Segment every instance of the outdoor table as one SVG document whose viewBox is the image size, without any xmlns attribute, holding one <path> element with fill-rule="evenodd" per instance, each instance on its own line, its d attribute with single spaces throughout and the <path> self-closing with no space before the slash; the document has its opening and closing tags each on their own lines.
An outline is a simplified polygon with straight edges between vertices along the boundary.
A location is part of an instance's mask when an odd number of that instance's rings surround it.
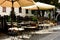
<svg viewBox="0 0 60 40">
<path fill-rule="evenodd" d="M 39 24 L 39 26 L 50 26 L 50 24 Z"/>
<path fill-rule="evenodd" d="M 20 34 L 22 37 L 23 40 L 23 35 L 22 31 L 24 31 L 24 28 L 23 28 L 11 27 L 13 28 L 9 28 L 8 30 L 13 31 L 17 31 L 19 33 L 18 36 Z M 19 38 L 17 36 L 18 40 L 20 37 L 21 40 L 20 36 Z"/>
<path fill-rule="evenodd" d="M 38 25 L 43 27 L 44 30 L 47 26 L 48 27 L 52 26 L 49 24 L 40 24 Z"/>
<path fill-rule="evenodd" d="M 24 28 L 18 28 L 19 32 L 20 31 L 24 30 Z"/>
<path fill-rule="evenodd" d="M 53 25 L 55 24 L 50 22 L 50 25 L 53 26 L 55 26 Z"/>
<path fill-rule="evenodd" d="M 12 31 L 13 30 L 17 30 L 18 32 L 18 28 L 14 27 L 7 29 Z"/>
<path fill-rule="evenodd" d="M 29 33 L 31 31 L 35 31 L 36 27 L 34 26 L 28 26 L 30 27 L 26 26 L 24 27 L 25 31 Z"/>
<path fill-rule="evenodd" d="M 25 29 L 21 28 L 14 27 L 7 29 L 13 31 L 14 30 L 19 31 L 23 31 Z"/>
<path fill-rule="evenodd" d="M 20 24 L 24 24 L 24 22 L 20 22 L 22 23 L 17 23 Z"/>
<path fill-rule="evenodd" d="M 26 28 L 32 28 L 30 29 L 35 28 L 37 28 L 33 26 L 34 27 L 23 27 Z"/>
</svg>

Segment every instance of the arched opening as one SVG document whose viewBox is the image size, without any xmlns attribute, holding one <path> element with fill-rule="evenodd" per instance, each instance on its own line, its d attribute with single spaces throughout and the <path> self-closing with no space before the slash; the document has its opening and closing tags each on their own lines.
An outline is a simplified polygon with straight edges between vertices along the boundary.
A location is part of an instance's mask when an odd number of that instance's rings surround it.
<svg viewBox="0 0 60 40">
<path fill-rule="evenodd" d="M 60 15 L 58 15 L 57 20 L 58 21 L 60 22 Z"/>
</svg>

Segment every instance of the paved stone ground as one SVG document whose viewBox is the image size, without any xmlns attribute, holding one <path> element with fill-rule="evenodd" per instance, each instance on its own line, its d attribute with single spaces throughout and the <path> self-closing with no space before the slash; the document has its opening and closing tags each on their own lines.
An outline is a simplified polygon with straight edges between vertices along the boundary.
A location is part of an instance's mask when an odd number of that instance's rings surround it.
<svg viewBox="0 0 60 40">
<path fill-rule="evenodd" d="M 22 39 L 25 40 L 37 40 L 41 38 L 43 38 L 51 34 L 42 34 L 44 35 L 40 34 L 42 35 L 38 34 L 40 35 L 36 34 L 34 35 L 33 35 L 28 39 Z M 0 36 L 0 40 L 11 40 L 11 36 L 5 35 L 6 34 L 1 34 Z M 17 40 L 18 40 L 18 39 L 17 38 Z"/>
<path fill-rule="evenodd" d="M 39 35 L 41 34 L 36 34 L 31 36 L 30 39 L 23 39 L 26 40 L 60 40 L 60 32 L 55 33 L 57 32 L 49 34 L 43 34 Z M 8 35 L 2 35 L 4 36 L 0 36 L 0 40 L 11 40 L 11 37 L 6 36 Z"/>
<path fill-rule="evenodd" d="M 22 39 L 25 40 L 60 40 L 60 30 L 56 30 L 52 33 L 44 34 L 32 34 L 32 36 L 28 39 Z M 9 36 L 1 33 L 0 34 L 0 40 L 11 40 L 11 37 L 7 37 Z M 60 26 L 59 25 L 59 27 L 60 27 Z M 20 40 L 21 40 L 21 39 L 20 38 Z"/>
</svg>

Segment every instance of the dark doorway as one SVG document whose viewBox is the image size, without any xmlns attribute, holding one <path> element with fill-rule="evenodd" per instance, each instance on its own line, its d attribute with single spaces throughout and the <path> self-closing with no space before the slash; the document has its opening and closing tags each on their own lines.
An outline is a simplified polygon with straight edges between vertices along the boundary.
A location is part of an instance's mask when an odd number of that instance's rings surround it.
<svg viewBox="0 0 60 40">
<path fill-rule="evenodd" d="M 58 15 L 57 20 L 58 21 L 60 22 L 60 15 Z"/>
</svg>

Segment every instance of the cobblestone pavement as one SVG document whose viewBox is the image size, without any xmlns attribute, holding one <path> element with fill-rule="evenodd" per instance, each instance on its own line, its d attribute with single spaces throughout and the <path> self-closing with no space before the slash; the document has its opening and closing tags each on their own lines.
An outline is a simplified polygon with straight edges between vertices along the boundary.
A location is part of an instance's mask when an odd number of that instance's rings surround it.
<svg viewBox="0 0 60 40">
<path fill-rule="evenodd" d="M 60 32 L 57 32 L 57 33 L 45 34 L 37 34 L 33 35 L 28 39 L 22 39 L 25 40 L 60 40 Z M 0 40 L 11 40 L 11 37 L 9 37 L 5 35 L 4 36 L 0 36 Z M 20 40 L 22 40 L 21 38 Z"/>
<path fill-rule="evenodd" d="M 60 40 L 60 30 L 56 30 L 52 33 L 44 34 L 32 34 L 32 36 L 28 39 L 22 39 L 25 40 Z M 11 40 L 11 37 L 8 37 L 8 35 L 4 35 L 6 34 L 2 35 L 0 33 L 0 40 Z M 21 38 L 20 40 L 22 40 Z"/>
</svg>

